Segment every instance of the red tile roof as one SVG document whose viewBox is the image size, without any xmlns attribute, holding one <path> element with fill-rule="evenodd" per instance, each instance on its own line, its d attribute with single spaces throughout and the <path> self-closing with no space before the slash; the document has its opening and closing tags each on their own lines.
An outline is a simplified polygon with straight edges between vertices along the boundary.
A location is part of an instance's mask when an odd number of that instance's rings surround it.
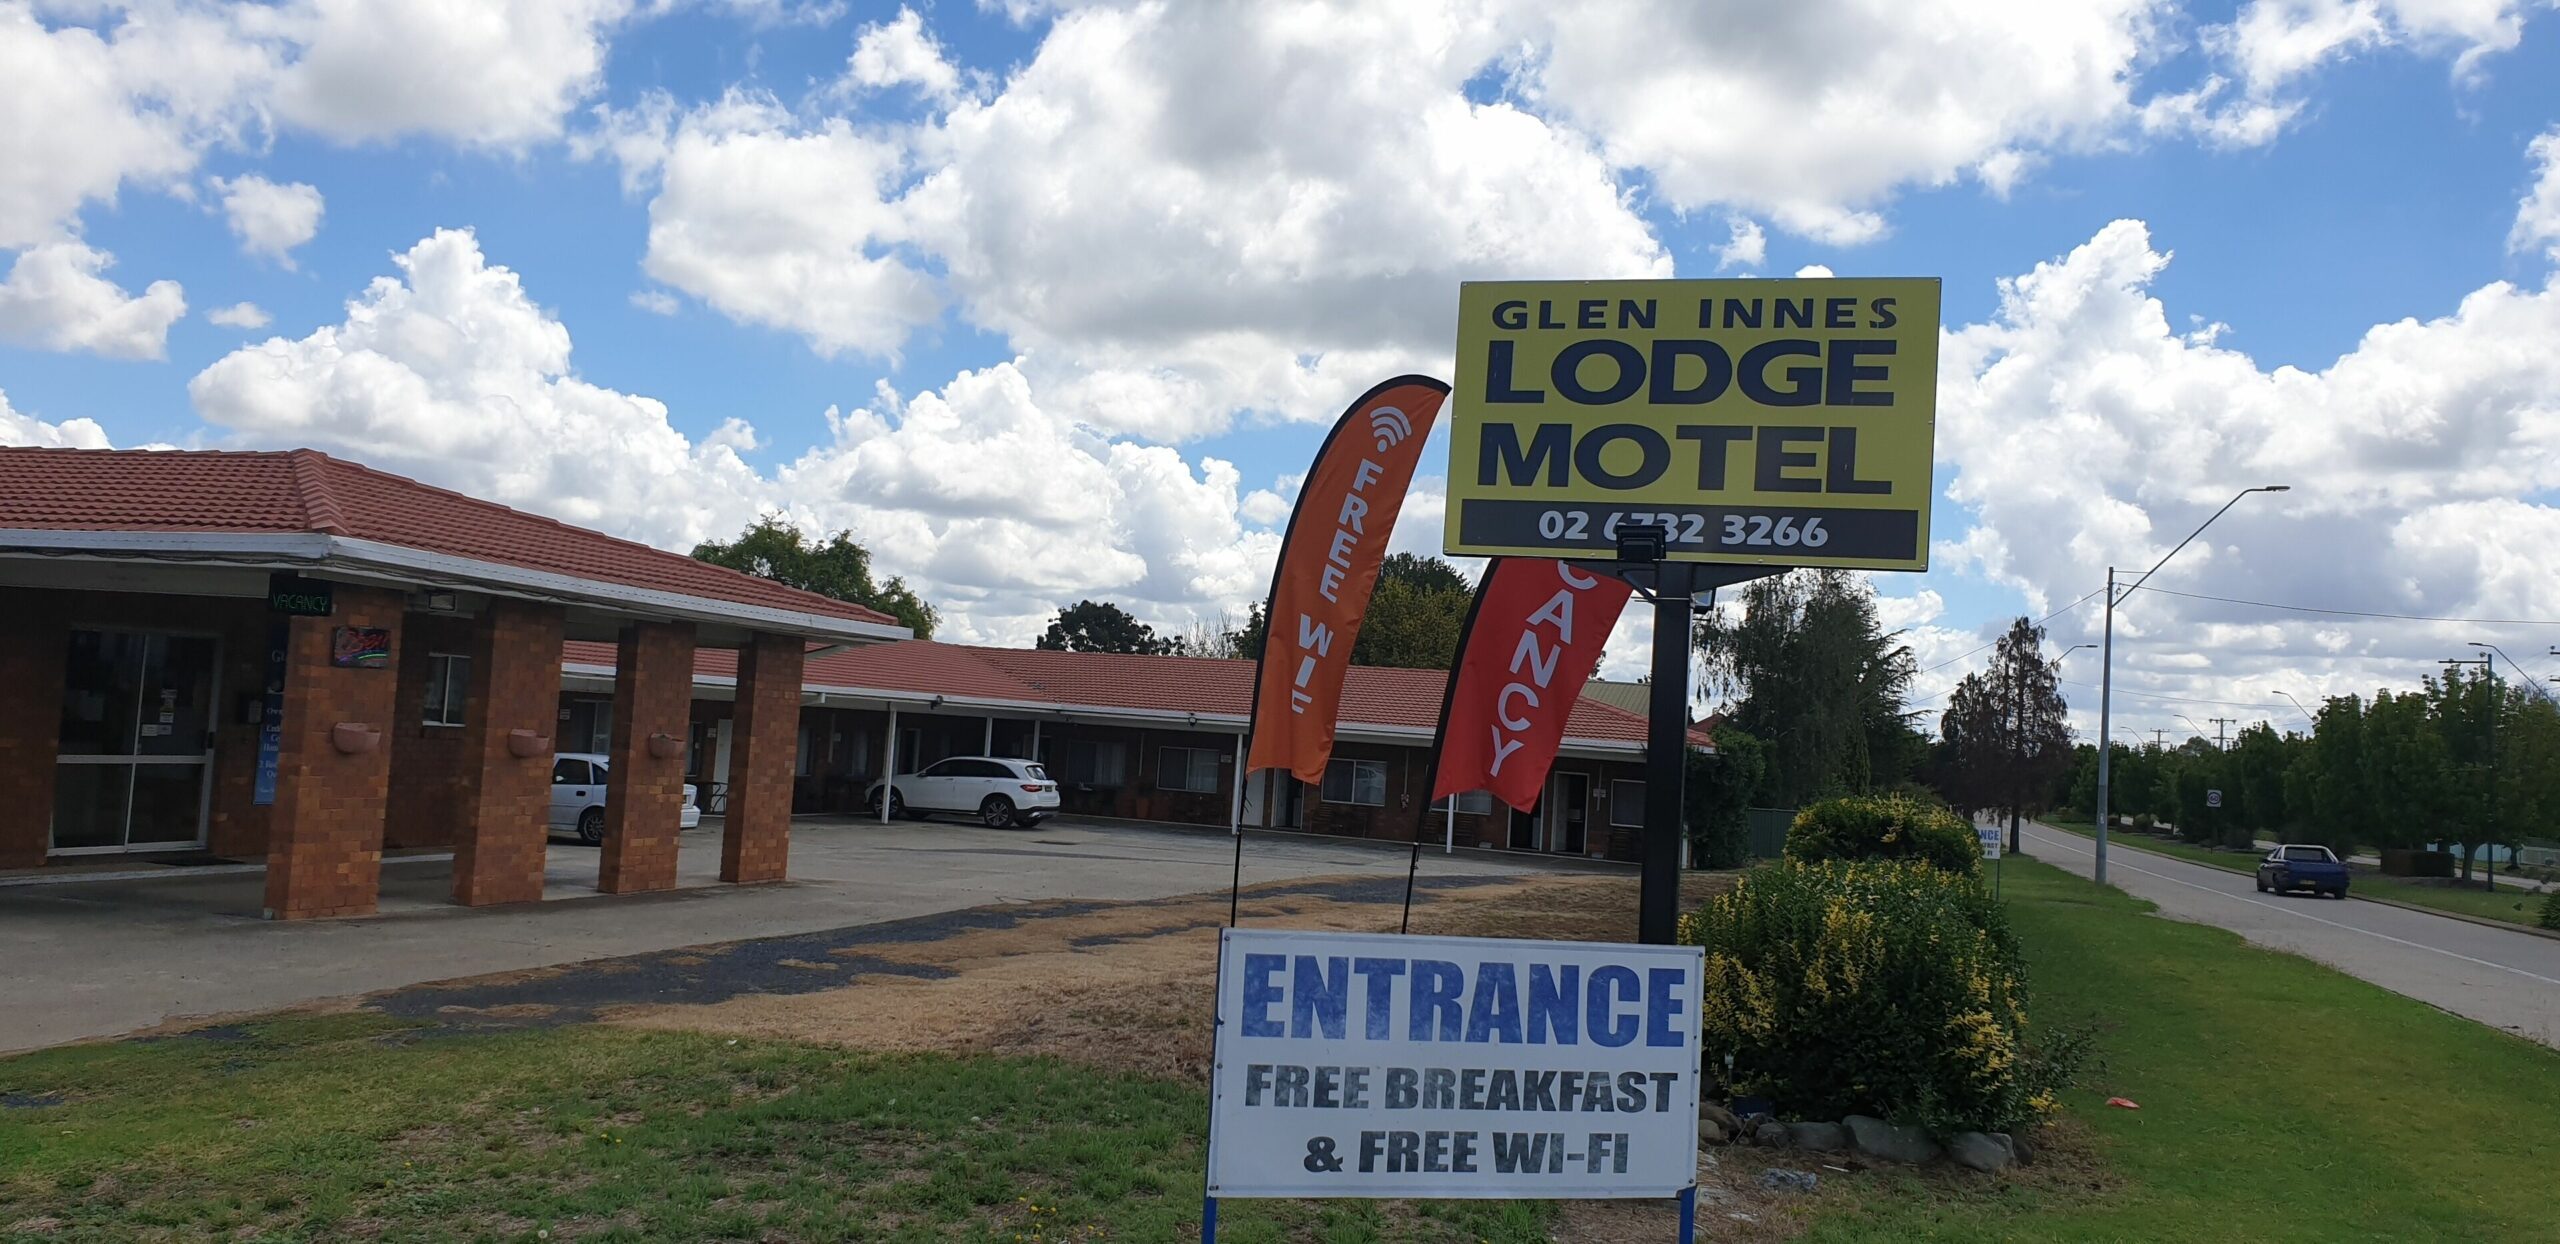
<svg viewBox="0 0 2560 1244">
<path fill-rule="evenodd" d="M 1188 713 L 1235 720 L 1251 711 L 1255 665 L 1251 661 L 979 647 L 912 640 L 853 648 L 809 659 L 803 678 L 807 687 L 856 693 L 886 691 L 1062 708 Z M 1346 680 L 1340 719 L 1345 726 L 1430 731 L 1436 728 L 1448 678 L 1445 671 L 1353 666 Z M 1567 738 L 1588 742 L 1643 744 L 1647 726 L 1642 718 L 1585 697 L 1568 718 Z M 568 663 L 611 668 L 616 656 L 611 644 L 571 643 L 564 656 Z M 707 648 L 697 650 L 697 676 L 735 678 L 734 652 Z"/>
<path fill-rule="evenodd" d="M 268 452 L 102 450 L 0 447 L 0 529 L 167 533 L 314 534 L 363 540 L 611 585 L 720 602 L 894 626 L 894 617 L 869 609 L 370 468 L 309 449 Z"/>
</svg>

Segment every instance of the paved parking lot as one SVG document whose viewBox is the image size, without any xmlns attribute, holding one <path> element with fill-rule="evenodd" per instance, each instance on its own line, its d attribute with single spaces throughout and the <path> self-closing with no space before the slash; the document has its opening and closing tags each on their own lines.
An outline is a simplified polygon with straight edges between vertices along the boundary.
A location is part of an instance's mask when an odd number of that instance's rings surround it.
<svg viewBox="0 0 2560 1244">
<path fill-rule="evenodd" d="M 12 1005 L 0 1009 L 0 1053 L 134 1031 L 187 1017 L 257 1011 L 431 981 L 748 938 L 822 931 L 1004 902 L 1065 898 L 1128 900 L 1223 889 L 1230 882 L 1231 840 L 1224 832 L 1061 820 L 1024 832 L 936 821 L 880 824 L 831 818 L 795 822 L 790 883 L 741 887 L 716 883 L 720 845 L 717 824 L 685 835 L 677 892 L 627 897 L 594 895 L 595 850 L 554 843 L 550 902 L 474 911 L 449 905 L 450 862 L 434 859 L 385 864 L 382 915 L 366 919 L 281 923 L 259 919 L 262 873 L 173 870 L 167 877 L 0 887 L 0 930 Z M 1401 847 L 1258 832 L 1247 839 L 1244 884 L 1320 876 L 1402 876 L 1407 858 Z M 1515 874 L 1549 867 L 1535 858 L 1432 850 L 1424 854 L 1424 874 Z"/>
</svg>

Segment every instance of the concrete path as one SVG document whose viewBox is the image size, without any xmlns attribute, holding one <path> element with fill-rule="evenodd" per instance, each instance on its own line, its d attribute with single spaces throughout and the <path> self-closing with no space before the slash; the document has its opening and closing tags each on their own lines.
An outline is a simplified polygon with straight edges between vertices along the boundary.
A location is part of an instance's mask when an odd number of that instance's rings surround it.
<svg viewBox="0 0 2560 1244">
<path fill-rule="evenodd" d="M 2228 928 L 2255 943 L 2305 956 L 2406 996 L 2547 1044 L 2560 1045 L 2560 941 L 2376 903 L 2256 893 L 2254 877 L 2111 844 L 2108 859 L 2109 884 L 2157 904 L 2166 916 Z M 2090 840 L 2032 823 L 2022 834 L 2027 853 L 2085 877 L 2093 872 L 2094 849 Z"/>
<path fill-rule="evenodd" d="M 552 902 L 470 910 L 449 905 L 450 862 L 436 859 L 385 864 L 381 916 L 278 924 L 259 918 L 262 871 L 177 870 L 150 879 L 0 887 L 0 973 L 10 1003 L 0 1009 L 0 1053 L 130 1032 L 186 1017 L 253 1012 L 427 982 L 751 938 L 839 929 L 993 904 L 1053 899 L 1142 900 L 1227 888 L 1233 858 L 1227 833 L 1060 820 L 1026 831 L 992 830 L 962 823 L 815 819 L 794 823 L 790 883 L 737 887 L 716 882 L 721 842 L 716 828 L 684 835 L 678 891 L 642 896 L 594 895 L 595 849 L 554 842 L 550 853 Z M 1247 838 L 1245 885 L 1318 876 L 1402 879 L 1408 863 L 1404 846 L 1258 831 Z M 1519 875 L 1555 867 L 1533 856 L 1431 850 L 1424 856 L 1423 875 Z"/>
</svg>

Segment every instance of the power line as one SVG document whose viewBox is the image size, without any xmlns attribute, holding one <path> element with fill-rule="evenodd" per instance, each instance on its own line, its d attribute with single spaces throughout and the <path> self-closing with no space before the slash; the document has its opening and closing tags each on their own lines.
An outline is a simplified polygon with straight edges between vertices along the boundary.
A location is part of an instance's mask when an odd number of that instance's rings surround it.
<svg viewBox="0 0 2560 1244">
<path fill-rule="evenodd" d="M 2492 619 L 2411 615 L 2383 612 L 2349 610 L 2304 606 L 2182 592 L 2170 589 L 2144 586 L 2140 590 L 2190 599 L 2313 614 L 2409 621 L 2509 626 L 2543 626 L 2560 627 L 2560 620 Z"/>
<path fill-rule="evenodd" d="M 1995 646 L 2000 641 L 1996 638 L 1964 653 L 1917 672 L 1914 676 L 1924 675 L 1968 659 L 1972 656 Z M 2093 590 L 2082 597 L 2056 609 L 2033 624 L 2040 627 L 2052 619 L 2079 606 L 2104 591 L 2103 587 Z"/>
<path fill-rule="evenodd" d="M 2117 695 L 2129 695 L 2144 698 L 2201 705 L 2275 710 L 2281 710 L 2286 705 L 2195 698 L 2143 692 L 2124 688 L 2115 688 L 2113 693 Z M 2056 680 L 2075 686 L 2096 689 L 2097 684 L 2066 680 Z"/>
</svg>

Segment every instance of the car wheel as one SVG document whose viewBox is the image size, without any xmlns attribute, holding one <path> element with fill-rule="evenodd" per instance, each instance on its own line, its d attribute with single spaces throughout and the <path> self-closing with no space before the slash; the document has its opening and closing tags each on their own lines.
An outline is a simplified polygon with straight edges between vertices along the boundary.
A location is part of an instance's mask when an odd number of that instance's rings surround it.
<svg viewBox="0 0 2560 1244">
<path fill-rule="evenodd" d="M 2256 880 L 2256 888 L 2259 893 L 2264 893 L 2268 892 L 2269 888 L 2268 884 L 2262 874 Z"/>
<path fill-rule="evenodd" d="M 1016 807 L 1010 799 L 1001 795 L 991 795 L 981 804 L 980 813 L 982 823 L 991 828 L 1011 828 L 1016 822 Z"/>
<path fill-rule="evenodd" d="M 605 837 L 605 814 L 601 805 L 585 809 L 580 815 L 577 822 L 577 833 L 583 844 L 600 847 Z"/>
</svg>

